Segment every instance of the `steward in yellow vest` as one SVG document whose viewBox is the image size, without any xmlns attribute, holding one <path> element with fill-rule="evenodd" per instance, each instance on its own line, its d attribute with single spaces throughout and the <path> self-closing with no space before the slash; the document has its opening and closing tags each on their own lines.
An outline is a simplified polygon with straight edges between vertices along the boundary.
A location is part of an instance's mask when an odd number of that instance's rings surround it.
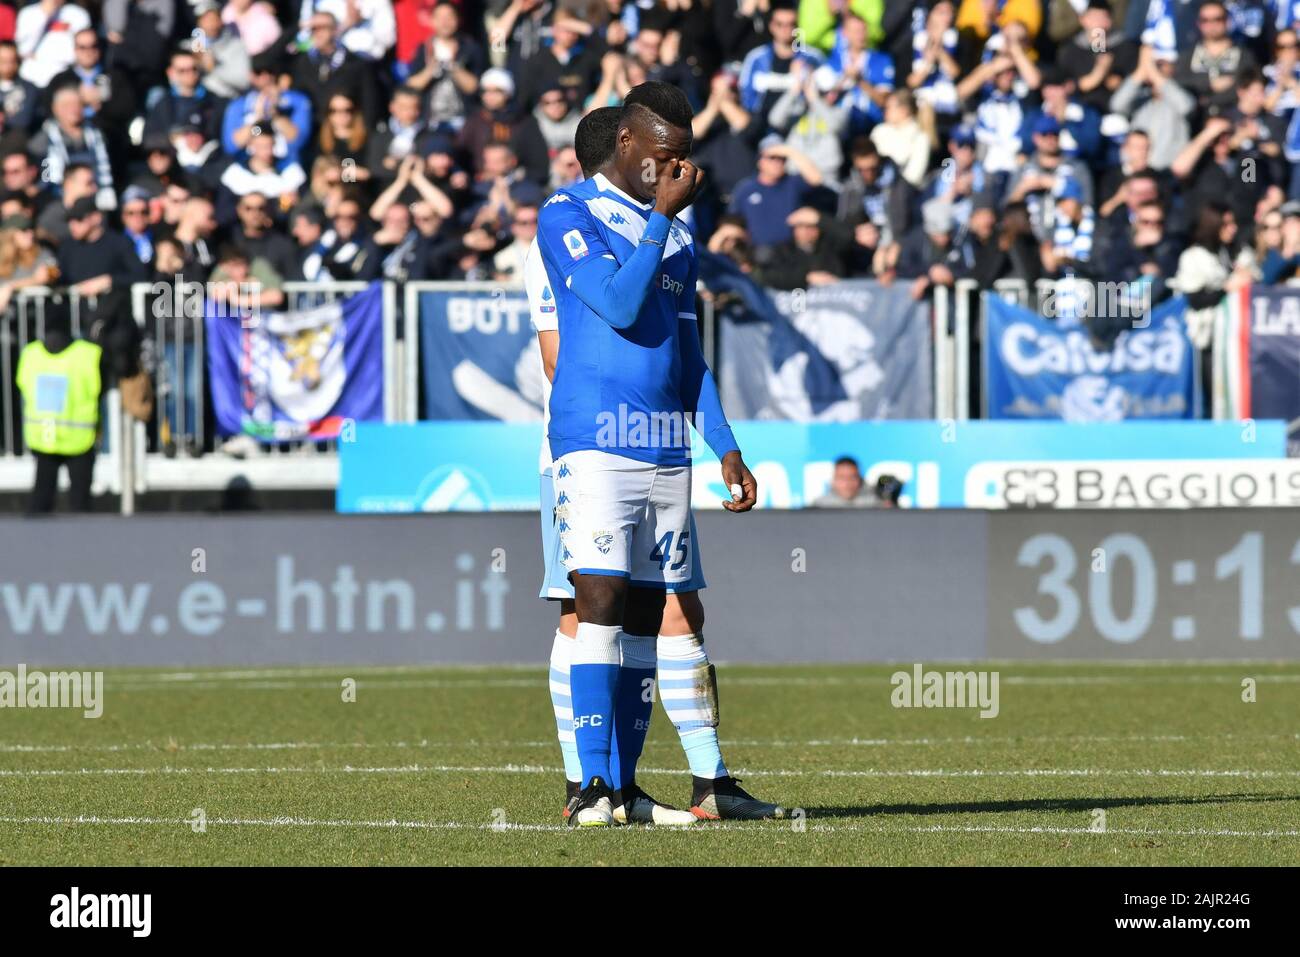
<svg viewBox="0 0 1300 957">
<path fill-rule="evenodd" d="M 24 443 L 37 462 L 30 512 L 52 512 L 60 467 L 68 465 L 71 488 L 70 498 L 73 511 L 90 511 L 90 491 L 99 421 L 102 348 L 85 340 L 73 340 L 61 322 L 49 321 L 44 341 L 31 341 L 20 354 L 16 382 L 23 399 Z"/>
</svg>

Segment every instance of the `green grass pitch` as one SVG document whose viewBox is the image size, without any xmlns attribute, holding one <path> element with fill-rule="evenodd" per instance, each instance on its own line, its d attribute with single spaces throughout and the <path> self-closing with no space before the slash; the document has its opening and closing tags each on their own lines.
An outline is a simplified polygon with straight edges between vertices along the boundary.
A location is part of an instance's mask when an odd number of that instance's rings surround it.
<svg viewBox="0 0 1300 957">
<path fill-rule="evenodd" d="M 720 666 L 723 748 L 730 767 L 756 795 L 801 810 L 793 821 L 575 832 L 561 825 L 562 782 L 544 668 L 269 669 L 253 671 L 112 670 L 106 674 L 104 714 L 94 721 L 69 711 L 0 709 L 0 863 L 8 865 L 148 865 L 152 864 L 375 865 L 447 864 L 1278 865 L 1300 863 L 1300 666 L 1272 664 L 990 664 L 946 666 L 927 663 L 927 668 L 989 668 L 1000 673 L 1000 715 L 983 720 L 973 711 L 893 708 L 889 675 L 903 666 Z M 675 734 L 658 704 L 639 779 L 659 799 L 686 806 L 690 782 Z M 1242 678 L 1257 680 L 1257 701 L 1242 702 Z M 356 701 L 343 702 L 343 679 L 356 679 Z M 191 826 L 196 808 L 207 818 L 205 832 Z"/>
</svg>

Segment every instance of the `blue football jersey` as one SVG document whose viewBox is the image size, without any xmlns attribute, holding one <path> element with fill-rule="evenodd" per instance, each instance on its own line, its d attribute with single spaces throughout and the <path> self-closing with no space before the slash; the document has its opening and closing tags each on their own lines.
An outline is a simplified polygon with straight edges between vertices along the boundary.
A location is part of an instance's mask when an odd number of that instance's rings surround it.
<svg viewBox="0 0 1300 957">
<path fill-rule="evenodd" d="M 683 465 L 689 461 L 691 421 L 719 457 L 736 448 L 699 345 L 695 309 L 696 264 L 694 238 L 689 227 L 679 220 L 672 221 L 662 238 L 662 260 L 644 283 L 622 290 L 618 303 L 625 312 L 644 293 L 639 309 L 620 327 L 609 308 L 604 316 L 589 304 L 599 300 L 589 265 L 596 259 L 610 260 L 614 268 L 622 268 L 642 244 L 647 228 L 662 230 L 665 220 L 599 175 L 556 192 L 544 204 L 539 217 L 538 240 L 559 316 L 560 345 L 550 400 L 549 440 L 554 458 L 579 450 L 599 449 L 657 465 Z"/>
</svg>

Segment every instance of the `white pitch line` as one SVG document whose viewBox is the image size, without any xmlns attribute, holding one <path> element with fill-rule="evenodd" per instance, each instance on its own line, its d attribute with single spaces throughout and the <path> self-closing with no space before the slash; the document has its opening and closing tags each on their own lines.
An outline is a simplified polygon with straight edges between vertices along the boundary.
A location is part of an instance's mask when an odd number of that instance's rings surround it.
<svg viewBox="0 0 1300 957">
<path fill-rule="evenodd" d="M 804 819 L 802 826 L 808 831 L 824 833 L 859 832 L 880 834 L 961 833 L 975 834 L 998 833 L 1069 835 L 1100 837 L 1111 835 L 1136 836 L 1264 838 L 1275 837 L 1300 837 L 1300 830 L 1269 830 L 1112 828 L 1102 831 L 1078 827 L 978 825 L 929 825 L 886 827 L 847 824 L 825 825 Z M 414 830 L 460 830 L 509 832 L 569 832 L 568 825 L 442 821 L 322 819 L 287 817 L 263 818 L 218 818 L 206 819 L 206 826 L 391 829 Z M 193 828 L 193 818 L 107 817 L 96 815 L 58 816 L 0 816 L 0 824 L 31 825 L 160 826 Z M 665 828 L 674 831 L 687 831 L 694 834 L 738 830 L 763 830 L 772 833 L 785 831 L 793 822 L 714 822 L 681 828 Z M 625 833 L 636 833 L 641 829 L 615 828 Z"/>
<path fill-rule="evenodd" d="M 168 671 L 134 667 L 115 668 L 111 673 L 124 679 L 141 683 L 154 682 L 237 681 L 268 678 L 276 679 L 341 677 L 370 678 L 387 675 L 415 675 L 437 671 L 470 677 L 505 672 L 545 674 L 545 662 L 474 665 L 437 664 L 371 665 L 323 664 L 319 665 L 251 666 L 245 668 L 195 669 Z M 1179 675 L 1142 675 L 1153 663 L 1140 660 L 1115 660 L 1103 665 L 1112 672 L 1095 675 L 1063 675 L 1009 676 L 1005 679 L 1026 683 L 1045 681 L 1103 681 L 1135 677 L 1141 680 L 1187 680 Z M 765 683 L 791 680 L 841 683 L 888 682 L 890 677 L 883 670 L 910 667 L 910 663 L 877 663 L 881 673 L 847 677 L 840 675 L 740 675 L 733 679 Z M 1160 662 L 1158 668 L 1195 668 L 1202 671 L 1192 679 L 1234 680 L 1243 668 L 1248 670 L 1252 663 L 1206 659 L 1189 659 L 1181 662 Z M 947 670 L 989 669 L 1008 672 L 1031 665 L 1066 668 L 1097 666 L 1101 663 L 1078 660 L 1053 663 L 994 659 L 982 661 L 936 662 Z M 723 660 L 716 662 L 720 667 L 747 671 L 764 666 Z M 1258 676 L 1268 680 L 1300 681 L 1298 673 Z M 1264 667 L 1277 662 L 1259 661 L 1254 663 Z M 816 668 L 816 663 L 801 663 L 807 667 Z"/>
<path fill-rule="evenodd" d="M 342 820 L 279 817 L 266 819 L 250 818 L 208 818 L 205 825 L 288 827 L 331 827 L 438 830 L 466 829 L 470 830 L 559 831 L 568 830 L 567 825 L 539 825 L 503 823 L 497 824 L 474 824 L 453 821 L 437 822 L 390 820 Z M 104 825 L 161 825 L 166 826 L 179 825 L 193 828 L 193 818 L 105 817 L 94 815 L 79 815 L 75 817 L 42 816 L 28 817 L 0 817 L 0 824 L 40 824 L 63 825 L 81 824 Z"/>
<path fill-rule="evenodd" d="M 313 681 L 273 680 L 238 682 L 205 681 L 162 683 L 141 682 L 135 679 L 122 682 L 115 681 L 110 674 L 106 679 L 105 688 L 110 693 L 223 691 L 301 690 L 328 689 L 337 691 L 345 674 L 341 673 L 337 681 Z M 428 679 L 375 680 L 359 676 L 356 680 L 357 688 L 367 690 L 399 690 L 432 688 L 445 689 L 542 688 L 548 685 L 547 678 L 454 680 Z"/>
<path fill-rule="evenodd" d="M 1000 679 L 1003 683 L 1018 685 L 1095 685 L 1118 684 L 1239 684 L 1243 676 L 1250 676 L 1258 683 L 1291 683 L 1300 682 L 1300 674 L 1250 675 L 1252 662 L 1243 661 L 1236 674 L 1222 675 L 1203 674 L 1199 675 L 1125 675 L 1103 676 L 1023 676 L 1009 675 Z M 955 671 L 972 670 L 954 666 Z"/>
<path fill-rule="evenodd" d="M 1222 778 L 1266 779 L 1300 777 L 1300 770 L 1099 768 L 949 769 L 738 769 L 735 774 L 747 777 L 917 778 L 1125 777 Z M 101 776 L 297 774 L 411 774 L 434 773 L 529 774 L 561 774 L 563 768 L 521 764 L 488 766 L 410 765 L 362 767 L 347 765 L 332 767 L 212 767 L 192 768 L 163 766 L 150 768 L 4 769 L 0 769 L 0 778 L 23 778 Z M 683 769 L 639 768 L 638 774 L 681 776 Z"/>
<path fill-rule="evenodd" d="M 860 828 L 851 825 L 841 828 L 845 830 L 865 830 L 880 833 L 999 833 L 1070 835 L 1092 835 L 1096 836 L 1117 835 L 1222 837 L 1300 837 L 1300 830 L 1281 830 L 1247 831 L 1227 829 L 1181 829 L 1111 828 L 1101 831 L 1085 828 L 1038 826 L 950 825 L 910 826 L 899 828 Z M 826 829 L 841 829 L 840 825 L 833 825 Z"/>
<path fill-rule="evenodd" d="M 147 742 L 103 744 L 52 744 L 0 743 L 0 753 L 72 753 L 79 752 L 110 753 L 138 751 L 176 753 L 191 752 L 326 750 L 330 749 L 389 750 L 452 748 L 549 748 L 557 746 L 555 740 L 474 740 L 446 741 L 422 739 L 413 741 L 373 742 L 200 742 L 184 744 L 177 742 Z M 722 739 L 719 744 L 729 747 L 928 747 L 934 746 L 1023 744 L 1156 743 L 1213 741 L 1300 741 L 1300 734 L 1269 733 L 1227 734 L 1182 735 L 972 736 L 937 738 L 836 738 L 797 740 L 771 739 Z M 651 747 L 669 747 L 666 742 Z"/>
<path fill-rule="evenodd" d="M 109 693 L 143 693 L 185 691 L 261 691 L 337 689 L 343 677 L 350 677 L 345 669 L 338 669 L 338 680 L 297 681 L 275 674 L 280 680 L 213 679 L 211 675 L 193 674 L 193 679 L 155 680 L 135 675 L 120 682 L 109 676 L 106 686 Z M 1047 687 L 1068 686 L 1178 684 L 1239 684 L 1242 675 L 1250 671 L 1249 662 L 1243 662 L 1239 673 L 1231 675 L 1188 675 L 1006 676 L 1000 680 L 1009 685 Z M 493 678 L 458 680 L 436 679 L 373 679 L 360 670 L 355 676 L 358 688 L 369 690 L 536 688 L 547 686 L 547 679 L 540 675 L 535 678 Z M 808 686 L 817 687 L 878 685 L 886 686 L 891 682 L 887 675 L 850 678 L 830 677 L 725 676 L 721 683 L 730 686 Z M 1300 674 L 1252 675 L 1259 684 L 1300 683 Z"/>
</svg>

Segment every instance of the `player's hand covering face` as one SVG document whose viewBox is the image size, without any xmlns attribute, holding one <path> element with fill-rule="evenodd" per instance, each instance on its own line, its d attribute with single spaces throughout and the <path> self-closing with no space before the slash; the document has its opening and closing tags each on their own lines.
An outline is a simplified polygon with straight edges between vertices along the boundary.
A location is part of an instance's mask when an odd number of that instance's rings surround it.
<svg viewBox="0 0 1300 957">
<path fill-rule="evenodd" d="M 671 219 L 691 204 L 699 190 L 704 174 L 688 160 L 671 160 L 658 175 L 655 192 L 655 210 Z"/>
<path fill-rule="evenodd" d="M 676 207 L 671 214 L 659 204 L 659 193 L 666 181 L 681 178 L 682 166 L 692 149 L 692 134 L 690 129 L 675 127 L 652 115 L 634 113 L 630 121 L 618 131 L 618 159 L 623 177 L 636 197 L 643 202 L 655 202 L 658 210 L 666 215 L 674 215 L 689 204 L 689 200 Z M 692 177 L 678 187 L 689 185 L 699 177 Z"/>
</svg>

